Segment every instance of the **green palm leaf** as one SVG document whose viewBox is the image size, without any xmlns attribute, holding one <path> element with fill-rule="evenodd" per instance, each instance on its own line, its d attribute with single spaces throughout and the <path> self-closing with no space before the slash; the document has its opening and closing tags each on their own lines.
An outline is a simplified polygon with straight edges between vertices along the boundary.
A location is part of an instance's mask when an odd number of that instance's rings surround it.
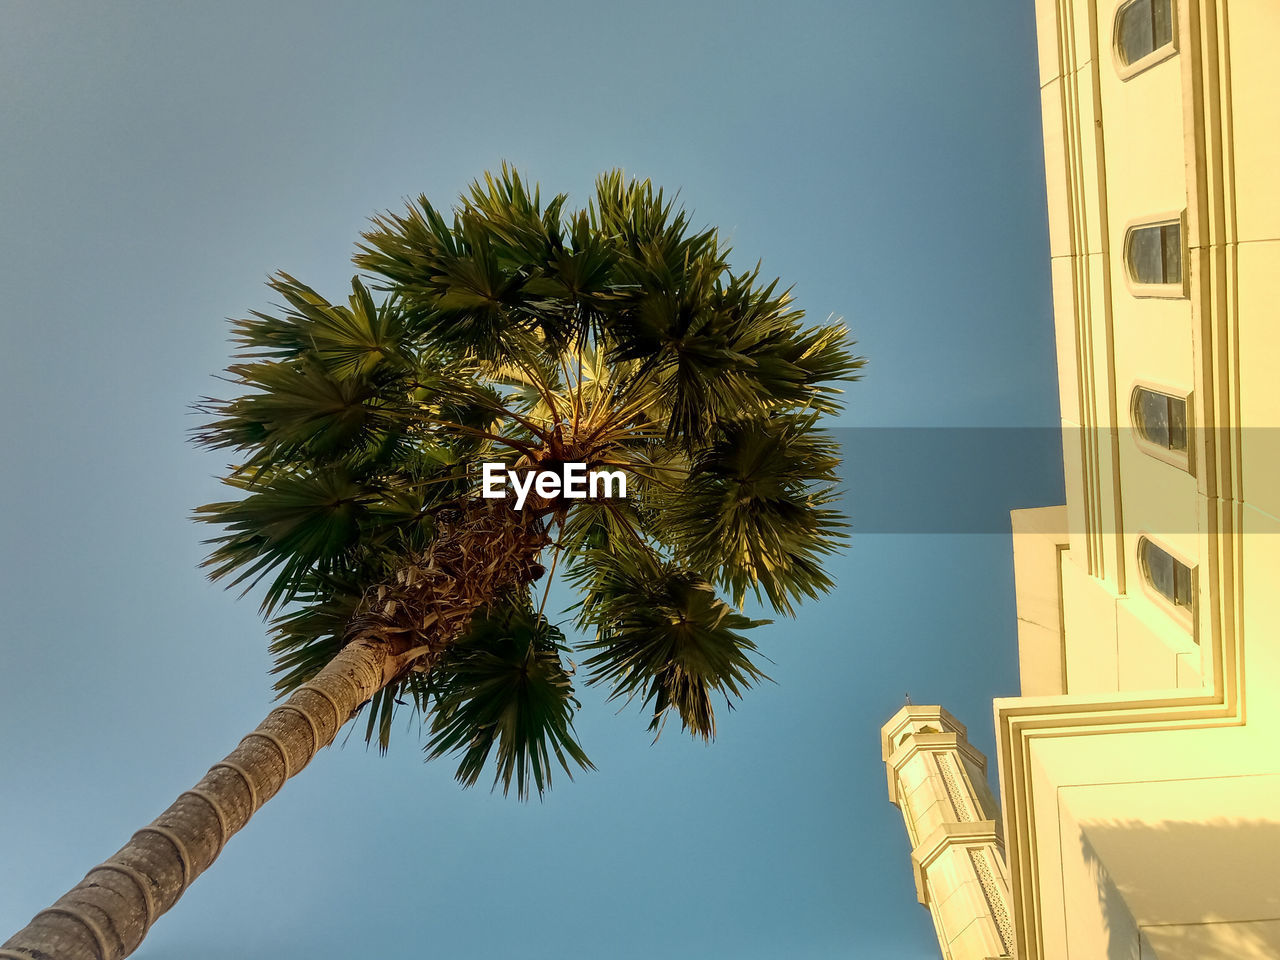
<svg viewBox="0 0 1280 960">
<path fill-rule="evenodd" d="M 667 710 L 675 709 L 684 728 L 707 740 L 715 735 L 713 694 L 722 694 L 731 709 L 730 695 L 740 698 L 746 689 L 766 677 L 750 660 L 756 646 L 739 632 L 770 622 L 749 619 L 716 597 L 712 586 L 697 575 L 644 553 L 597 553 L 591 573 L 581 578 L 589 587 L 581 609 L 580 624 L 597 628 L 596 638 L 587 646 L 596 652 L 585 662 L 590 682 L 610 684 L 613 698 L 639 696 L 651 712 L 650 729 L 660 731 Z"/>
<path fill-rule="evenodd" d="M 495 767 L 494 785 L 509 793 L 514 780 L 518 797 L 527 798 L 531 787 L 541 794 L 551 785 L 553 760 L 572 778 L 572 765 L 591 770 L 592 765 L 573 734 L 572 717 L 579 704 L 573 695 L 572 677 L 561 661 L 564 636 L 531 608 L 503 604 L 474 619 L 469 633 L 459 638 L 429 679 L 430 693 L 435 702 L 428 753 L 433 758 L 457 751 L 461 756 L 455 776 L 466 786 L 475 785 L 492 753 Z"/>
<path fill-rule="evenodd" d="M 790 614 L 797 600 L 820 595 L 834 585 L 822 568 L 822 559 L 842 545 L 846 523 L 831 505 L 837 497 L 838 444 L 816 425 L 817 413 L 745 418 L 720 423 L 710 445 L 695 458 L 684 484 L 663 498 L 659 524 L 680 559 L 725 586 L 738 604 L 750 589 L 775 609 Z"/>
<path fill-rule="evenodd" d="M 196 518 L 220 523 L 228 529 L 227 535 L 208 541 L 217 545 L 205 563 L 214 578 L 233 576 L 231 586 L 247 582 L 250 588 L 270 572 L 276 572 L 262 604 L 266 612 L 295 597 L 307 573 L 330 573 L 338 569 L 344 556 L 352 553 L 363 517 L 378 493 L 357 482 L 342 466 L 323 470 L 277 475 L 256 485 L 238 479 L 233 485 L 253 491 L 241 500 L 207 505 L 197 509 Z"/>
</svg>

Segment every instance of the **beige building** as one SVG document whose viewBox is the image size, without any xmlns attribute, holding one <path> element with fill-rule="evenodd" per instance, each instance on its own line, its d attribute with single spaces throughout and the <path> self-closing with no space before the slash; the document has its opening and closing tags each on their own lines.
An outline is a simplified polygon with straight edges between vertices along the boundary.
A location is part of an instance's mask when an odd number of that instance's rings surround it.
<svg viewBox="0 0 1280 960">
<path fill-rule="evenodd" d="M 1036 0 L 1051 256 L 1067 504 L 1013 514 L 1022 696 L 994 703 L 1012 955 L 1024 960 L 1280 958 L 1280 302 L 1280 0 Z M 951 960 L 991 956 L 948 941 L 940 927 L 943 955 Z M 892 785 L 894 751 L 885 741 Z"/>
</svg>

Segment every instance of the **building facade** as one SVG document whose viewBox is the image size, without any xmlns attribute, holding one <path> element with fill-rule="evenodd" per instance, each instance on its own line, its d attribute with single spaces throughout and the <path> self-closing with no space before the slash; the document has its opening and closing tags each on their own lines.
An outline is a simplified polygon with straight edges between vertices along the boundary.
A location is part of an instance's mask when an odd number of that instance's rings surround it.
<svg viewBox="0 0 1280 960">
<path fill-rule="evenodd" d="M 1021 696 L 995 701 L 1000 801 L 1015 956 L 1021 960 L 1280 957 L 1280 370 L 1280 5 L 1275 0 L 1036 0 L 1051 261 L 1067 503 L 1013 514 Z"/>
</svg>

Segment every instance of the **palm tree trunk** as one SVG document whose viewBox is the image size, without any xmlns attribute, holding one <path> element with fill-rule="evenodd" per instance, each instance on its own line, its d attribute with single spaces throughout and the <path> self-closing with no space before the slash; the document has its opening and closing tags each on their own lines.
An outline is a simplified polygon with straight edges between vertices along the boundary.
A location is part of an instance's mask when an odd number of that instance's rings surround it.
<svg viewBox="0 0 1280 960">
<path fill-rule="evenodd" d="M 404 666 L 390 644 L 364 637 L 346 645 L 328 665 L 278 707 L 224 759 L 108 860 L 90 870 L 84 879 L 0 947 L 0 957 L 9 960 L 116 960 L 134 953 L 156 919 L 174 905 L 194 880 L 213 863 L 230 837 L 244 827 L 254 813 L 311 760 L 320 748 L 330 743 L 355 710 L 394 677 Z"/>
</svg>

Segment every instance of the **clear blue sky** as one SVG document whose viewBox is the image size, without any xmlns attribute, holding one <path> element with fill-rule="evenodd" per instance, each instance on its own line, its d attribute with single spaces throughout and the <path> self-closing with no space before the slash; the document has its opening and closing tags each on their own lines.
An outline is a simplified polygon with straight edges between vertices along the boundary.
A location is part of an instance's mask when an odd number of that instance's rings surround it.
<svg viewBox="0 0 1280 960">
<path fill-rule="evenodd" d="M 617 166 L 679 191 L 698 221 L 721 226 L 743 264 L 762 259 L 815 319 L 844 315 L 870 360 L 866 379 L 849 390 L 848 426 L 1052 426 L 1057 418 L 1032 5 L 1022 0 L 791 3 L 107 3 L 10 0 L 0 38 L 0 407 L 4 412 L 0 504 L 0 863 L 0 940 L 74 883 L 226 753 L 269 707 L 268 660 L 256 606 L 204 581 L 192 507 L 217 498 L 221 459 L 191 448 L 189 403 L 210 392 L 228 357 L 226 318 L 267 304 L 266 274 L 281 267 L 335 297 L 354 271 L 347 258 L 367 217 L 421 191 L 445 204 L 482 171 L 508 158 L 550 190 L 584 198 L 596 173 Z M 382 759 L 357 742 L 325 753 L 258 816 L 149 938 L 137 957 L 407 958 L 936 958 L 928 914 L 915 902 L 901 817 L 887 801 L 876 733 L 903 698 L 946 704 L 991 751 L 991 697 L 1016 693 L 1015 624 L 1008 534 L 863 533 L 833 565 L 839 591 L 757 636 L 775 679 L 721 719 L 719 741 L 706 748 L 670 732 L 651 748 L 642 717 L 586 691 L 577 729 L 599 769 L 529 805 L 454 785 L 449 763 L 424 764 L 411 731 Z M 897 509 L 966 509 L 968 493 L 998 479 L 989 511 L 1061 501 L 1061 475 L 1049 442 L 991 461 L 928 455 L 893 433 L 887 446 L 851 432 L 847 453 L 858 481 L 849 501 L 864 529 L 895 530 L 875 492 L 892 492 Z"/>
</svg>

